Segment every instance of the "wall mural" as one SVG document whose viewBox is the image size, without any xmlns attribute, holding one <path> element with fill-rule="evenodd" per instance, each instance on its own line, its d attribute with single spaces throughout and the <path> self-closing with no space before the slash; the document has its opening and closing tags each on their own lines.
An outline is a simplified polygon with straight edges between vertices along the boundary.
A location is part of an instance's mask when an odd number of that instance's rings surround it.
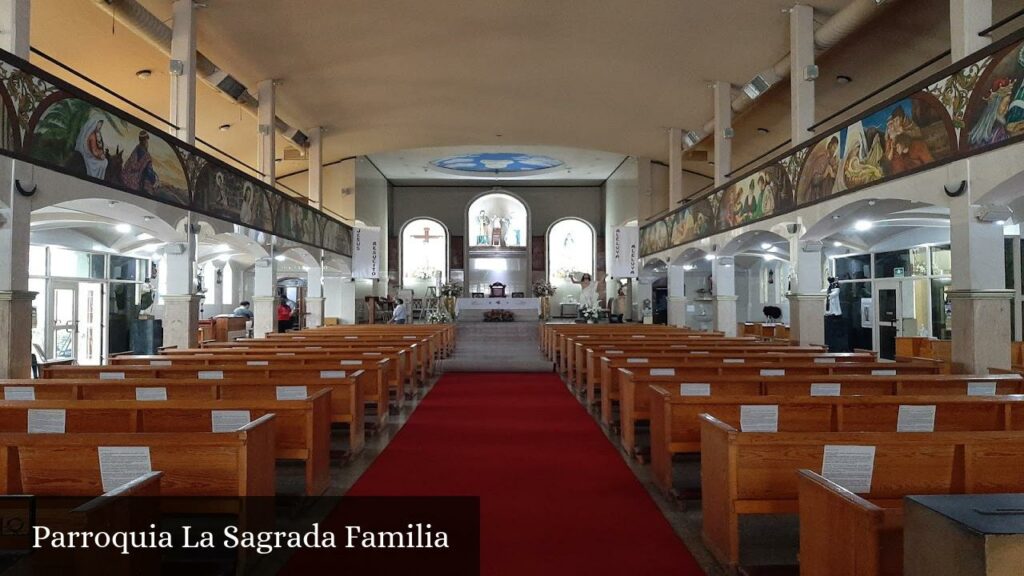
<svg viewBox="0 0 1024 576">
<path fill-rule="evenodd" d="M 890 102 L 877 107 L 843 127 L 813 140 L 800 148 L 786 152 L 744 176 L 641 228 L 641 255 L 646 256 L 859 189 L 1024 139 L 1024 30 L 973 56 L 970 63 L 960 62 Z"/>
<path fill-rule="evenodd" d="M 351 256 L 351 227 L 323 214 L 169 135 L 94 98 L 9 53 L 0 51 L 0 153 L 121 190 L 347 256 Z"/>
</svg>

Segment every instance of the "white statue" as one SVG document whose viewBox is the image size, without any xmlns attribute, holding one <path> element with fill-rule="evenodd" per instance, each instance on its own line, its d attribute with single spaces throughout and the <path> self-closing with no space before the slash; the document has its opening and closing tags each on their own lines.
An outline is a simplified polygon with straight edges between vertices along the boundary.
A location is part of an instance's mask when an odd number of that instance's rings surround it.
<svg viewBox="0 0 1024 576">
<path fill-rule="evenodd" d="M 476 219 L 477 219 L 479 226 L 479 231 L 477 245 L 484 245 L 489 243 L 491 218 L 487 214 L 485 210 L 481 210 Z"/>
</svg>

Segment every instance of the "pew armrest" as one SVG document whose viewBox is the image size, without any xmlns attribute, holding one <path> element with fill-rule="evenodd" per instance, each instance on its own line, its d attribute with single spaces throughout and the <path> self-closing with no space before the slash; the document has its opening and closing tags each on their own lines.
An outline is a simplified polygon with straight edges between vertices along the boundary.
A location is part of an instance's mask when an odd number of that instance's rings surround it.
<svg viewBox="0 0 1024 576">
<path fill-rule="evenodd" d="M 160 483 L 163 473 L 159 471 L 153 471 L 142 475 L 135 479 L 86 502 L 73 510 L 74 513 L 79 513 L 88 515 L 94 513 L 104 507 L 111 505 L 116 498 L 133 497 L 147 497 L 158 496 L 160 492 Z"/>
</svg>

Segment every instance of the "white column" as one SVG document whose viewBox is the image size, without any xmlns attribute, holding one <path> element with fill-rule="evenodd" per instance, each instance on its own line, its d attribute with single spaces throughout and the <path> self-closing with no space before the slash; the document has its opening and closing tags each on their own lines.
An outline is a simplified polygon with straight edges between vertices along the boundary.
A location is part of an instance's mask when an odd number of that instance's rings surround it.
<svg viewBox="0 0 1024 576">
<path fill-rule="evenodd" d="M 343 278 L 341 285 L 341 294 L 340 298 L 341 304 L 341 324 L 357 324 L 356 282 L 350 278 Z M 358 305 L 362 305 L 361 301 Z"/>
<path fill-rule="evenodd" d="M 675 209 L 683 199 L 684 195 L 682 176 L 682 130 L 679 128 L 670 128 L 668 140 L 669 164 L 669 210 Z"/>
<path fill-rule="evenodd" d="M 737 324 L 736 305 L 738 297 L 735 292 L 735 268 L 732 257 L 720 257 L 712 261 L 712 274 L 714 309 L 714 330 L 722 332 L 727 336 L 737 336 Z"/>
<path fill-rule="evenodd" d="M 172 135 L 189 144 L 195 143 L 196 56 L 195 9 L 192 0 L 175 0 L 172 6 L 173 19 L 172 30 L 170 70 L 170 123 L 178 128 L 171 128 Z"/>
<path fill-rule="evenodd" d="M 307 271 L 307 285 L 306 300 L 307 318 L 306 323 L 307 327 L 316 327 L 324 325 L 324 305 L 325 301 L 324 294 L 324 283 L 322 263 L 318 266 L 312 267 Z"/>
<path fill-rule="evenodd" d="M 308 196 L 310 201 L 310 205 L 318 209 L 322 207 L 323 182 L 322 180 L 323 168 L 322 145 L 322 128 L 318 126 L 308 130 L 309 143 L 307 152 L 308 156 Z"/>
<path fill-rule="evenodd" d="M 967 181 L 967 191 L 950 201 L 951 248 L 952 254 L 952 285 L 949 294 L 954 319 L 952 333 L 952 358 L 955 370 L 967 373 L 986 373 L 990 367 L 1009 368 L 1011 331 L 1007 320 L 1013 292 L 1004 288 L 1003 235 L 1001 224 L 979 222 L 975 216 L 976 206 L 979 199 L 974 190 L 973 164 L 970 158 L 962 161 L 963 171 L 953 178 Z M 988 45 L 989 39 L 977 34 L 992 23 L 991 0 L 950 0 L 951 46 L 953 60 L 961 59 Z M 952 187 L 960 182 L 951 182 Z"/>
<path fill-rule="evenodd" d="M 791 91 L 791 137 L 793 147 L 814 136 L 810 129 L 815 120 L 815 83 L 813 79 L 806 79 L 806 70 L 815 64 L 813 7 L 798 4 L 790 10 L 790 51 L 792 64 L 790 77 Z"/>
<path fill-rule="evenodd" d="M 165 248 L 164 269 L 163 273 L 167 274 L 166 293 L 162 297 L 164 304 L 163 331 L 163 345 L 168 346 L 176 346 L 181 349 L 198 347 L 199 297 L 195 292 L 195 236 L 191 231 L 191 225 L 187 224 L 186 242 L 170 244 Z"/>
<path fill-rule="evenodd" d="M 28 61 L 30 53 L 30 17 L 31 13 L 30 0 L 0 0 L 0 48 L 9 52 Z"/>
<path fill-rule="evenodd" d="M 687 300 L 685 296 L 685 270 L 681 264 L 673 264 L 669 267 L 668 274 L 668 323 L 673 326 L 682 327 L 686 326 L 686 310 Z"/>
<path fill-rule="evenodd" d="M 267 333 L 277 332 L 277 313 L 278 301 L 276 287 L 276 261 L 272 256 L 256 260 L 255 267 L 253 295 L 253 337 L 258 338 L 264 338 Z"/>
<path fill-rule="evenodd" d="M 803 243 L 795 236 L 791 241 L 790 254 L 790 263 L 796 273 L 796 281 L 791 293 L 787 295 L 790 306 L 790 339 L 792 343 L 802 345 L 821 345 L 825 343 L 824 306 L 826 295 L 823 291 L 823 263 L 820 245 Z M 780 277 L 777 282 L 785 282 Z"/>
<path fill-rule="evenodd" d="M 715 185 L 720 186 L 726 182 L 731 171 L 732 141 L 732 99 L 731 86 L 728 82 L 718 81 L 714 83 L 714 100 L 715 124 L 714 147 L 715 177 Z"/>
<path fill-rule="evenodd" d="M 276 112 L 275 108 L 276 92 L 276 84 L 274 80 L 265 80 L 258 83 L 258 114 L 258 169 L 263 175 L 264 182 L 271 186 L 275 186 L 276 181 L 275 162 L 275 139 L 276 131 L 275 126 Z"/>
</svg>

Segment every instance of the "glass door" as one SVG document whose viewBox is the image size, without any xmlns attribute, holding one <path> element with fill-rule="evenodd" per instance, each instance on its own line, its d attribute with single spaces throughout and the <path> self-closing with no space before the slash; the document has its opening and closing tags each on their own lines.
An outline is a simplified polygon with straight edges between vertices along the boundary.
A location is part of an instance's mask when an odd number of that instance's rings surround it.
<svg viewBox="0 0 1024 576">
<path fill-rule="evenodd" d="M 78 284 L 77 331 L 77 352 L 76 357 L 80 365 L 96 365 L 101 364 L 103 352 L 103 283 L 95 283 L 83 282 Z"/>
<path fill-rule="evenodd" d="M 54 360 L 67 359 L 77 359 L 77 335 L 78 313 L 78 283 L 54 281 L 51 283 L 52 289 L 51 305 L 52 314 L 51 337 L 52 348 L 50 358 Z"/>
</svg>

